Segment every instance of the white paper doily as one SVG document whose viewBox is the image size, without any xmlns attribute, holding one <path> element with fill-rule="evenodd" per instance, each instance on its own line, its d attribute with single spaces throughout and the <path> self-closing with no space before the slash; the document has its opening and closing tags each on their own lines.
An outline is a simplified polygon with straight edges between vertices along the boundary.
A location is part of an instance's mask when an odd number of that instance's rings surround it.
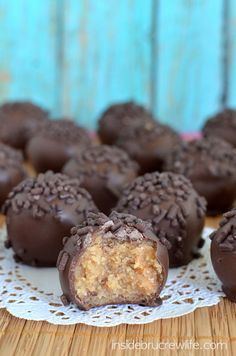
<svg viewBox="0 0 236 356">
<path fill-rule="evenodd" d="M 143 307 L 138 305 L 108 306 L 91 309 L 90 311 L 81 311 L 72 305 L 67 306 L 63 306 L 60 300 L 61 291 L 57 272 L 56 268 L 35 268 L 22 265 L 15 262 L 12 256 L 12 250 L 6 250 L 3 245 L 3 240 L 7 236 L 4 229 L 0 229 L 0 308 L 5 308 L 16 317 L 33 320 L 45 320 L 54 324 L 68 324 L 83 323 L 88 325 L 101 326 L 113 326 L 124 323 L 131 324 L 142 324 L 151 322 L 160 319 L 177 317 L 192 312 L 197 308 L 214 305 L 218 303 L 224 294 L 221 290 L 221 286 L 212 268 L 209 253 L 210 242 L 208 236 L 212 230 L 205 227 L 203 235 L 206 241 L 201 251 L 202 257 L 194 260 L 187 266 L 174 269 L 170 269 L 167 283 L 161 295 L 164 303 L 158 307 Z"/>
</svg>

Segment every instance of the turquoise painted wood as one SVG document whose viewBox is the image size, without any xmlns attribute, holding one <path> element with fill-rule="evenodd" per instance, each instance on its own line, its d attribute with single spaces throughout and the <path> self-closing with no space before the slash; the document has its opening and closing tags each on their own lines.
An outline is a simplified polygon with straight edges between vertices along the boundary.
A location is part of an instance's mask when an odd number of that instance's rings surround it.
<svg viewBox="0 0 236 356">
<path fill-rule="evenodd" d="M 53 116 L 64 115 L 70 116 L 86 127 L 95 128 L 97 117 L 106 106 L 113 102 L 133 99 L 152 108 L 163 121 L 182 131 L 194 131 L 200 128 L 205 118 L 221 108 L 223 104 L 236 107 L 236 5 L 234 0 L 118 0 L 39 0 L 0 0 L 0 101 L 16 99 L 31 99 L 50 109 Z M 228 3 L 229 9 L 225 11 Z"/>
<path fill-rule="evenodd" d="M 55 1 L 42 0 L 38 1 L 26 0 L 15 0 L 11 1 L 0 0 L 0 100 L 25 99 L 29 98 L 57 113 L 59 101 L 59 77 L 60 69 L 58 65 L 58 19 L 59 3 Z"/>
<path fill-rule="evenodd" d="M 220 109 L 223 84 L 222 70 L 223 0 L 176 0 L 170 1 L 160 0 L 159 5 L 156 22 L 157 26 L 157 34 L 156 55 L 157 59 L 156 84 L 156 97 L 155 110 L 162 120 L 167 123 L 172 124 L 176 129 L 188 131 L 194 131 L 200 129 L 205 118 Z"/>
<path fill-rule="evenodd" d="M 228 56 L 226 76 L 225 80 L 226 80 L 227 93 L 226 98 L 226 105 L 230 107 L 236 107 L 236 4 L 235 0 L 228 0 L 227 22 L 226 25 L 227 44 L 228 48 Z"/>
<path fill-rule="evenodd" d="M 63 103 L 64 113 L 74 116 L 83 124 L 90 127 L 94 127 L 98 116 L 111 102 L 134 99 L 146 105 L 150 105 L 151 89 L 151 22 L 152 0 L 142 0 L 96 1 L 92 0 L 80 1 L 68 0 L 65 8 L 64 37 L 63 41 L 64 49 L 63 84 Z"/>
</svg>

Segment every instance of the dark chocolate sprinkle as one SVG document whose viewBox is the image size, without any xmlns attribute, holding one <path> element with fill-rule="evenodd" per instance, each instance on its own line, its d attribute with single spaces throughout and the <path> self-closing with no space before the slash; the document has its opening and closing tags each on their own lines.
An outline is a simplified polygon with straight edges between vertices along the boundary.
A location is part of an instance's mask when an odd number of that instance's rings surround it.
<svg viewBox="0 0 236 356">
<path fill-rule="evenodd" d="M 165 170 L 174 172 L 185 176 L 194 179 L 195 171 L 199 165 L 203 166 L 206 173 L 207 171 L 214 177 L 223 177 L 236 176 L 236 149 L 226 142 L 216 137 L 211 136 L 200 139 L 184 142 L 173 151 L 169 157 L 165 165 Z"/>
<path fill-rule="evenodd" d="M 57 266 L 57 267 L 59 271 L 63 271 L 64 270 L 69 259 L 69 256 L 67 252 L 62 250 L 59 255 L 58 257 Z"/>
<path fill-rule="evenodd" d="M 60 201 L 67 205 L 75 205 L 74 209 L 79 211 L 77 213 L 84 213 L 85 210 L 98 211 L 94 204 L 90 195 L 87 191 L 80 187 L 80 183 L 78 179 L 72 179 L 65 175 L 49 171 L 44 174 L 40 174 L 35 178 L 28 178 L 15 187 L 9 196 L 3 207 L 3 211 L 5 215 L 10 208 L 17 214 L 21 212 L 24 209 L 30 211 L 30 212 L 34 218 L 40 218 L 46 214 L 60 212 Z"/>
<path fill-rule="evenodd" d="M 70 303 L 65 295 L 62 295 L 60 298 L 64 306 L 66 306 L 70 304 Z"/>
</svg>

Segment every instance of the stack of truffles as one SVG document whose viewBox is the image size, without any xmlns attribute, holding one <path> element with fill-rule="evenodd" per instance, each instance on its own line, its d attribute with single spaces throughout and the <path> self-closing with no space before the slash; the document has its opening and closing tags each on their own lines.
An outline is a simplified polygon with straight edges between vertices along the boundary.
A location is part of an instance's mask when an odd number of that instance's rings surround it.
<svg viewBox="0 0 236 356">
<path fill-rule="evenodd" d="M 131 303 L 157 307 L 161 302 L 160 294 L 165 285 L 169 269 L 189 264 L 195 258 L 199 257 L 204 242 L 201 237 L 206 215 L 214 215 L 225 213 L 219 228 L 212 236 L 211 254 L 214 268 L 222 282 L 225 293 L 231 300 L 236 301 L 236 283 L 228 271 L 236 269 L 236 211 L 232 210 L 236 195 L 236 111 L 228 109 L 207 120 L 200 139 L 186 142 L 175 130 L 155 119 L 150 111 L 134 102 L 120 103 L 111 106 L 99 117 L 97 136 L 92 135 L 84 128 L 77 126 L 75 122 L 65 118 L 52 120 L 48 112 L 31 102 L 4 103 L 0 108 L 0 201 L 2 212 L 6 217 L 7 233 L 6 248 L 12 248 L 17 262 L 37 267 L 57 267 L 63 293 L 62 300 L 64 304 L 73 303 L 85 310 L 103 305 Z"/>
</svg>

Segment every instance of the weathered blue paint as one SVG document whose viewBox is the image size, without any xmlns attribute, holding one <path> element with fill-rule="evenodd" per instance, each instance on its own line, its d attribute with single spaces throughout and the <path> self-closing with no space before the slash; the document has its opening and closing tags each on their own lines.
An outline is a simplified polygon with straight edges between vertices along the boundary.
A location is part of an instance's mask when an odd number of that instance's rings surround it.
<svg viewBox="0 0 236 356">
<path fill-rule="evenodd" d="M 226 25 L 227 44 L 228 48 L 227 60 L 226 83 L 227 87 L 226 106 L 232 107 L 236 108 L 236 4 L 235 0 L 228 0 L 227 22 Z"/>
<path fill-rule="evenodd" d="M 115 101 L 134 99 L 146 105 L 150 104 L 151 73 L 150 69 L 151 57 L 151 21 L 152 0 L 145 0 L 93 1 L 95 0 L 78 1 L 70 0 L 66 2 L 64 30 L 64 55 L 63 78 L 63 102 L 64 112 L 76 117 L 78 121 L 90 127 L 94 127 L 98 115 L 109 104 Z"/>
<path fill-rule="evenodd" d="M 26 99 L 29 98 L 47 107 L 55 113 L 57 113 L 58 101 L 58 76 L 59 74 L 57 46 L 57 27 L 58 5 L 57 1 L 49 1 L 45 0 L 39 1 L 26 0 L 14 1 L 8 1 L 0 0 L 0 100 Z"/>
<path fill-rule="evenodd" d="M 198 130 L 207 116 L 213 113 L 220 108 L 220 102 L 222 95 L 222 48 L 223 0 L 175 0 L 171 1 L 160 0 L 157 15 L 157 64 L 156 91 L 157 89 L 156 111 L 162 120 L 172 125 L 179 130 L 192 131 Z"/>
<path fill-rule="evenodd" d="M 226 35 L 228 40 L 227 63 L 227 70 L 224 70 L 223 55 L 224 45 L 223 36 L 224 10 L 224 0 L 175 0 L 171 1 L 159 0 L 105 0 L 101 1 L 89 0 L 14 0 L 10 1 L 0 0 L 0 101 L 12 99 L 31 99 L 50 109 L 54 115 L 66 115 L 74 117 L 78 122 L 91 128 L 96 127 L 96 120 L 101 111 L 112 102 L 133 99 L 153 108 L 162 120 L 183 131 L 194 131 L 200 128 L 205 118 L 221 108 L 223 91 L 225 89 L 225 101 L 227 105 L 236 107 L 236 39 L 235 35 L 236 21 L 236 5 L 234 0 L 226 0 L 230 7 Z"/>
</svg>

